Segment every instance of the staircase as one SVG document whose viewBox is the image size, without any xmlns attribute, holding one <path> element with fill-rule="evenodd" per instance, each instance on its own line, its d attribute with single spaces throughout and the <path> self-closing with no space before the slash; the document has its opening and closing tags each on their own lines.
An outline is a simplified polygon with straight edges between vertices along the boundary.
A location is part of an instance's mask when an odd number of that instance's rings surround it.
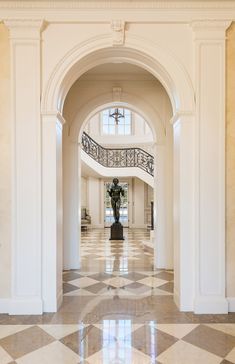
<svg viewBox="0 0 235 364">
<path fill-rule="evenodd" d="M 154 169 L 154 157 L 142 149 L 140 148 L 104 148 L 88 135 L 87 133 L 83 132 L 82 139 L 82 160 L 90 167 L 96 170 L 101 174 L 108 177 L 115 176 L 130 176 L 130 170 L 131 172 L 131 176 L 135 176 L 143 180 L 150 185 L 153 186 Z"/>
</svg>

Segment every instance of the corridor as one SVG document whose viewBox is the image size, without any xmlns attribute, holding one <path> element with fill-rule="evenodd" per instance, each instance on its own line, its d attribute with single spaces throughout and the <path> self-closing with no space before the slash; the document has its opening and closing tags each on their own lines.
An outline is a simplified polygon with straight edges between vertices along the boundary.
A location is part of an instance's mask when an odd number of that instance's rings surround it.
<svg viewBox="0 0 235 364">
<path fill-rule="evenodd" d="M 64 300 L 59 312 L 35 316 L 16 316 L 0 315 L 0 364 L 152 364 L 227 364 L 235 363 L 235 323 L 235 314 L 221 315 L 201 315 L 179 312 L 173 300 L 173 271 L 153 270 L 153 252 L 149 243 L 149 232 L 143 229 L 133 230 L 124 229 L 125 241 L 109 241 L 109 229 L 99 229 L 82 232 L 82 263 L 81 270 L 64 271 L 63 275 L 64 285 Z"/>
</svg>

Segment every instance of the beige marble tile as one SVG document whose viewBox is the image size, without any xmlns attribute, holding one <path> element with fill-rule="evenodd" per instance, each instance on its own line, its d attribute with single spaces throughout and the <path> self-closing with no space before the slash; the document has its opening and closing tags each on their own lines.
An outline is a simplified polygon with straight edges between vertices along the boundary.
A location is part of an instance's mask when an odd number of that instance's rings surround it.
<svg viewBox="0 0 235 364">
<path fill-rule="evenodd" d="M 112 364 L 110 363 L 117 364 L 151 364 L 150 358 L 146 355 L 140 352 L 133 348 L 129 347 L 124 347 L 116 345 L 113 349 L 109 347 L 100 351 L 86 359 L 87 360 L 89 364 Z"/>
<path fill-rule="evenodd" d="M 87 326 L 83 324 L 69 325 L 64 324 L 62 325 L 59 324 L 55 325 L 39 325 L 39 327 L 53 337 L 58 340 L 84 327 L 86 327 Z"/>
<path fill-rule="evenodd" d="M 235 348 L 233 348 L 230 353 L 229 352 L 225 359 L 233 363 L 235 363 Z"/>
<path fill-rule="evenodd" d="M 224 357 L 235 347 L 235 337 L 231 335 L 225 333 L 211 328 L 205 325 L 200 325 L 197 327 L 184 337 L 183 340 L 210 352 L 219 356 Z"/>
<path fill-rule="evenodd" d="M 230 335 L 235 336 L 235 324 L 207 324 L 206 326 L 210 327 L 214 329 L 218 330 Z"/>
<path fill-rule="evenodd" d="M 12 358 L 16 359 L 32 351 L 47 345 L 55 340 L 52 336 L 48 335 L 45 331 L 40 328 L 36 326 L 31 327 L 24 330 L 14 334 L 6 337 L 0 340 L 0 345 L 10 354 Z"/>
<path fill-rule="evenodd" d="M 107 337 L 104 341 L 103 331 L 93 325 L 90 325 L 85 328 L 77 331 L 61 339 L 60 341 L 69 348 L 76 353 L 82 358 L 87 359 L 88 357 L 101 350 L 103 347 L 109 345 L 107 344 L 115 340 L 113 336 L 109 335 Z"/>
<path fill-rule="evenodd" d="M 78 287 L 81 288 L 87 287 L 96 283 L 97 283 L 97 281 L 91 278 L 87 277 L 83 277 L 83 278 L 76 279 L 72 281 L 72 283 L 73 285 Z"/>
<path fill-rule="evenodd" d="M 187 343 L 182 341 L 178 341 L 168 349 L 157 357 L 157 361 L 163 364 L 221 364 L 222 358 L 206 351 Z"/>
<path fill-rule="evenodd" d="M 158 287 L 166 283 L 167 283 L 167 281 L 154 277 L 147 277 L 145 278 L 138 281 L 138 282 L 146 285 L 150 287 Z"/>
<path fill-rule="evenodd" d="M 26 329 L 32 326 L 33 325 L 0 325 L 0 339 L 1 339 L 5 337 L 16 333 Z"/>
<path fill-rule="evenodd" d="M 154 325 L 154 327 L 161 331 L 162 331 L 179 339 L 183 338 L 186 335 L 199 325 L 197 324 L 158 324 Z"/>
<path fill-rule="evenodd" d="M 84 289 L 78 289 L 73 291 L 72 291 L 65 294 L 64 296 L 95 296 L 95 294 Z"/>
<path fill-rule="evenodd" d="M 105 321 L 101 324 L 95 324 L 94 326 L 100 329 L 101 330 L 106 334 L 107 334 L 117 338 L 116 339 L 120 341 L 125 340 L 126 335 L 131 335 L 135 330 L 139 329 L 145 325 L 141 324 L 133 324 L 131 320 L 103 320 Z"/>
<path fill-rule="evenodd" d="M 104 281 L 105 284 L 110 285 L 114 287 L 122 287 L 127 285 L 131 283 L 132 283 L 132 281 L 128 279 L 121 277 L 114 277 L 109 279 L 108 279 Z"/>
<path fill-rule="evenodd" d="M 157 358 L 155 357 L 166 350 L 175 343 L 178 339 L 166 333 L 157 330 L 152 326 L 148 325 L 144 325 L 144 326 L 135 331 L 131 336 L 131 345 L 136 349 L 153 358 Z"/>
<path fill-rule="evenodd" d="M 34 351 L 24 356 L 17 360 L 17 364 L 77 364 L 81 359 L 78 355 L 58 341 L 55 342 L 50 344 L 40 349 Z"/>
<path fill-rule="evenodd" d="M 0 345 L 0 363 L 3 364 L 7 364 L 13 361 L 13 359 Z"/>
</svg>

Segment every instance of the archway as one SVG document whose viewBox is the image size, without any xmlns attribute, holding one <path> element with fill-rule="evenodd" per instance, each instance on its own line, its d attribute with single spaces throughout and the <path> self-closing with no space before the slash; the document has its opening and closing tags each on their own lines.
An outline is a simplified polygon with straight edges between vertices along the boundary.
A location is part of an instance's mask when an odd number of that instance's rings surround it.
<svg viewBox="0 0 235 364">
<path fill-rule="evenodd" d="M 80 196 L 80 185 L 79 181 L 81 161 L 80 158 L 80 146 L 76 147 L 80 142 L 84 126 L 91 117 L 102 110 L 110 107 L 115 104 L 116 107 L 126 107 L 137 113 L 139 113 L 150 126 L 153 132 L 154 142 L 153 152 L 157 161 L 157 171 L 154 183 L 154 193 L 155 205 L 159 209 L 155 208 L 155 219 L 157 214 L 158 225 L 157 234 L 157 238 L 154 245 L 155 257 L 154 266 L 160 268 L 173 269 L 172 226 L 172 219 L 171 194 L 167 194 L 166 182 L 168 179 L 168 184 L 172 181 L 172 177 L 168 175 L 166 165 L 170 162 L 170 169 L 172 161 L 166 158 L 167 147 L 166 142 L 166 137 L 162 122 L 160 117 L 154 109 L 146 103 L 141 103 L 140 99 L 129 94 L 124 94 L 125 102 L 112 100 L 112 91 L 108 94 L 104 94 L 102 97 L 98 96 L 85 103 L 83 108 L 81 108 L 70 127 L 65 129 L 66 133 L 64 140 L 65 163 L 64 164 L 64 206 L 65 210 L 64 239 L 65 243 L 64 256 L 64 265 L 65 269 L 76 269 L 80 268 L 79 255 L 80 257 L 80 250 L 77 241 L 80 241 L 80 223 L 79 214 L 80 198 L 74 199 L 74 196 Z M 158 133 L 155 132 L 151 119 L 158 123 Z M 69 159 L 73 161 L 72 163 L 66 163 Z M 172 189 L 169 184 L 168 189 Z"/>
<path fill-rule="evenodd" d="M 181 310 L 193 310 L 193 258 L 194 234 L 193 225 L 186 226 L 182 223 L 192 215 L 194 187 L 182 178 L 185 172 L 194 180 L 194 174 L 193 165 L 194 153 L 191 149 L 193 142 L 193 114 L 194 106 L 193 91 L 187 75 L 180 64 L 168 54 L 166 54 L 157 46 L 150 44 L 142 39 L 127 35 L 125 46 L 119 49 L 109 46 L 110 37 L 90 39 L 86 44 L 81 44 L 73 50 L 58 64 L 44 91 L 42 104 L 43 120 L 47 121 L 49 117 L 53 118 L 55 126 L 58 115 L 62 113 L 63 106 L 66 95 L 75 80 L 88 69 L 102 63 L 122 61 L 140 66 L 147 70 L 160 80 L 170 98 L 175 117 L 171 120 L 175 123 L 174 131 L 175 141 L 175 194 L 174 199 L 175 221 L 174 235 L 175 255 L 175 266 L 176 278 L 175 299 Z M 50 237 L 45 228 L 43 236 L 44 253 L 47 249 L 47 242 Z M 45 199 L 49 194 L 46 185 L 42 195 Z M 47 123 L 43 123 L 44 133 L 47 134 Z M 48 143 L 43 146 L 45 155 L 47 153 Z M 187 253 L 187 261 L 181 258 Z M 44 210 L 44 219 L 49 212 Z M 160 149 L 158 155 L 165 154 Z M 54 158 L 56 158 L 56 150 L 54 150 Z M 44 259 L 45 264 L 48 264 L 48 260 Z M 155 124 L 156 134 L 157 129 Z"/>
</svg>

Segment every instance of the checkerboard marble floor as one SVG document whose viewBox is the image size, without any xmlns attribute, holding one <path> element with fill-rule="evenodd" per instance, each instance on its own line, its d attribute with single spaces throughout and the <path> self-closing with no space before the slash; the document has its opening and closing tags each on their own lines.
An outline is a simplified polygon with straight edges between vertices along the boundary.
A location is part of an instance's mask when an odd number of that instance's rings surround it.
<svg viewBox="0 0 235 364">
<path fill-rule="evenodd" d="M 179 312 L 173 301 L 173 271 L 153 270 L 153 250 L 143 242 L 149 241 L 149 232 L 145 230 L 125 230 L 125 241 L 109 241 L 109 230 L 105 229 L 82 232 L 82 265 L 80 270 L 65 271 L 63 275 L 64 285 L 64 298 L 62 306 L 57 313 L 48 313 L 41 316 L 16 316 L 0 315 L 0 364 L 133 364 L 228 364 L 235 363 L 235 314 L 223 315 L 197 315 Z"/>
</svg>

